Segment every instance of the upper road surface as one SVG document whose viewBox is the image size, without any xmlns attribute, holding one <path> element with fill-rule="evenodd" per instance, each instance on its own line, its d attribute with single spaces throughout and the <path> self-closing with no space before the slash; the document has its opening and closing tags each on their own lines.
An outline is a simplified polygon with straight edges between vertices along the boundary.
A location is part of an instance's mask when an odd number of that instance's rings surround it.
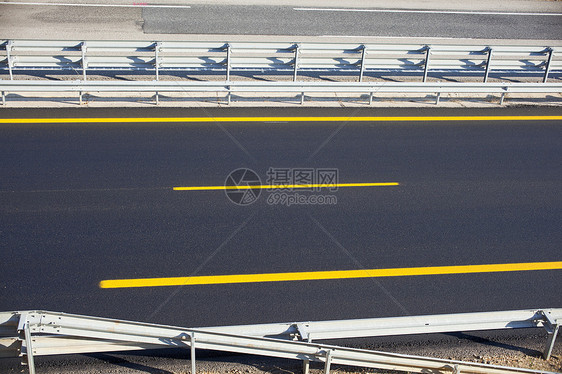
<svg viewBox="0 0 562 374">
<path fill-rule="evenodd" d="M 557 2 L 525 1 L 503 1 L 475 2 L 474 6 L 465 4 L 473 2 L 417 1 L 406 2 L 398 0 L 388 9 L 388 3 L 375 2 L 291 1 L 272 2 L 256 1 L 233 2 L 226 1 L 209 3 L 200 1 L 188 2 L 169 1 L 149 2 L 68 0 L 52 1 L 31 1 L 11 0 L 0 3 L 0 38 L 99 39 L 124 39 L 169 38 L 192 39 L 195 34 L 202 40 L 207 35 L 221 36 L 226 40 L 231 40 L 233 36 L 278 36 L 367 37 L 448 38 L 503 39 L 539 39 L 560 40 L 562 33 L 562 6 Z"/>
<path fill-rule="evenodd" d="M 545 307 L 561 307 L 562 261 L 562 164 L 560 160 L 562 118 L 559 108 L 494 110 L 272 110 L 2 110 L 0 129 L 0 268 L 0 310 L 45 309 L 188 326 L 333 319 Z M 265 185 L 269 168 L 337 169 L 340 189 L 261 191 L 258 201 L 245 206 L 235 205 L 220 188 L 231 171 L 241 168 L 253 169 Z M 281 205 L 274 193 L 333 196 L 335 204 Z M 135 281 L 126 281 L 123 288 L 104 288 L 116 279 L 158 279 L 151 287 L 135 287 Z M 355 123 L 345 119 L 360 116 L 411 116 L 400 121 L 375 118 Z M 251 122 L 254 117 L 311 116 L 292 122 L 285 118 L 266 118 Z M 12 118 L 45 118 L 53 124 L 21 121 Z M 185 286 L 164 286 L 178 280 L 165 277 L 184 277 Z M 231 122 L 214 118 L 246 116 L 246 120 Z M 204 119 L 167 121 L 169 117 L 199 117 Z M 91 117 L 88 124 L 62 118 Z M 315 120 L 317 115 L 344 117 Z M 465 116 L 490 116 L 480 121 Z M 392 183 L 365 186 L 358 183 Z M 206 187 L 178 190 L 173 187 Z M 445 265 L 450 273 L 439 275 Z M 556 116 L 549 119 L 524 116 Z M 99 117 L 123 118 L 109 121 Z M 401 269 L 368 271 L 363 269 Z"/>
</svg>

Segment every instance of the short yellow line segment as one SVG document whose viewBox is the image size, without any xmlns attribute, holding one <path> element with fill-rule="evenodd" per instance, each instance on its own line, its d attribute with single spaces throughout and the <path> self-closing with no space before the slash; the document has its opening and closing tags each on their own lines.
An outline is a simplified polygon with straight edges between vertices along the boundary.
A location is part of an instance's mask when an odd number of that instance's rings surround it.
<svg viewBox="0 0 562 374">
<path fill-rule="evenodd" d="M 288 185 L 266 185 L 244 186 L 202 186 L 180 187 L 173 187 L 173 190 L 180 191 L 188 191 L 211 190 L 232 190 L 255 189 L 293 189 L 316 188 L 330 188 L 353 187 L 370 187 L 393 186 L 397 186 L 400 184 L 396 182 L 386 182 L 384 183 L 353 183 L 331 184 L 296 184 Z"/>
<path fill-rule="evenodd" d="M 448 266 L 424 267 L 396 268 L 328 271 L 275 273 L 253 274 L 224 275 L 158 278 L 125 279 L 103 280 L 99 283 L 100 288 L 124 288 L 199 285 L 227 284 L 273 282 L 346 279 L 361 278 L 393 277 L 427 275 L 462 274 L 526 271 L 547 270 L 562 270 L 562 261 L 556 262 L 542 262 L 495 264 Z"/>
<path fill-rule="evenodd" d="M 328 116 L 320 117 L 312 116 L 286 117 L 282 116 L 276 117 L 154 117 L 120 118 L 12 118 L 14 119 L 6 118 L 0 119 L 0 124 L 58 124 L 73 123 L 77 124 L 88 123 L 184 123 L 233 122 L 274 122 L 278 121 L 289 122 L 339 122 L 343 121 L 354 122 L 407 122 L 414 121 L 418 122 L 431 121 L 519 121 L 562 120 L 562 116 L 554 116 L 549 116 L 386 116 L 382 117 L 370 116 L 347 117 L 343 116 Z"/>
</svg>

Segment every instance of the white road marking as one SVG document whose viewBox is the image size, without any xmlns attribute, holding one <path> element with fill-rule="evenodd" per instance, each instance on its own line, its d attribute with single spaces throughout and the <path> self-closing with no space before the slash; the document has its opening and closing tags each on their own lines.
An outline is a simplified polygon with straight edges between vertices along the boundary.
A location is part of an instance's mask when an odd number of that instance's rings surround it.
<svg viewBox="0 0 562 374">
<path fill-rule="evenodd" d="M 112 7 L 135 8 L 191 8 L 191 6 L 185 5 L 149 5 L 142 2 L 137 3 L 125 4 L 107 4 L 75 3 L 63 3 L 41 2 L 0 2 L 0 5 L 33 5 L 56 6 L 65 6 L 88 7 Z"/>
<path fill-rule="evenodd" d="M 417 13 L 440 14 L 456 14 L 479 15 L 504 15 L 527 16 L 562 16 L 562 13 L 541 13 L 507 12 L 479 11 L 458 11 L 436 10 L 403 10 L 381 9 L 365 9 L 343 8 L 292 8 L 296 11 L 314 11 L 337 12 L 362 12 L 385 13 Z"/>
</svg>

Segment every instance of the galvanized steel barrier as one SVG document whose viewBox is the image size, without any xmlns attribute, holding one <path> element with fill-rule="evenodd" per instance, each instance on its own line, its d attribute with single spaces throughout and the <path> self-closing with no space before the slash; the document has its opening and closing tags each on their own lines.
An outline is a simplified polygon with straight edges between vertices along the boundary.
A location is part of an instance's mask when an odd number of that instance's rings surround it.
<svg viewBox="0 0 562 374">
<path fill-rule="evenodd" d="M 191 372 L 195 373 L 195 348 L 294 359 L 308 362 L 323 362 L 326 374 L 330 372 L 330 364 L 336 364 L 404 371 L 442 373 L 541 373 L 537 370 L 514 368 L 451 360 L 446 360 L 312 343 L 312 338 L 323 340 L 337 338 L 483 330 L 544 327 L 549 335 L 544 357 L 550 356 L 562 317 L 562 309 L 544 309 L 481 313 L 477 313 L 370 319 L 219 327 L 194 329 L 43 311 L 0 312 L 0 357 L 22 357 L 26 359 L 31 374 L 35 372 L 34 356 L 46 355 L 138 350 L 164 347 L 182 347 L 191 350 Z"/>
<path fill-rule="evenodd" d="M 484 92 L 493 93 L 496 86 L 490 85 L 489 79 L 493 74 L 502 79 L 537 77 L 540 83 L 546 84 L 550 78 L 562 75 L 562 46 L 486 45 L 423 45 L 401 44 L 365 44 L 236 42 L 232 43 L 206 42 L 78 41 L 0 40 L 0 67 L 14 84 L 9 85 L 6 79 L 0 81 L 4 102 L 6 93 L 29 92 L 29 83 L 13 78 L 19 73 L 40 72 L 44 71 L 73 73 L 81 77 L 80 81 L 61 84 L 55 81 L 48 82 L 59 90 L 62 86 L 74 85 L 73 91 L 109 92 L 114 91 L 130 92 L 138 89 L 137 81 L 95 81 L 95 87 L 86 86 L 91 75 L 101 72 L 118 72 L 131 71 L 154 75 L 154 81 L 160 81 L 163 75 L 184 72 L 224 74 L 224 83 L 219 90 L 213 81 L 200 81 L 192 91 L 231 92 L 242 83 L 232 81 L 232 73 L 259 71 L 272 75 L 292 74 L 292 80 L 302 86 L 301 92 L 318 92 L 319 82 L 302 82 L 303 75 L 312 72 L 328 72 L 355 76 L 357 92 L 364 92 L 364 77 L 384 74 L 418 76 L 419 81 L 427 85 L 432 73 L 455 74 L 460 77 L 481 77 L 481 83 L 466 83 L 468 90 L 452 85 L 459 92 Z M 385 86 L 388 92 L 402 93 L 405 86 L 412 87 L 411 92 L 432 92 L 436 94 L 454 91 L 429 91 L 411 81 L 406 85 L 392 85 L 399 82 L 379 82 L 374 88 Z M 254 85 L 257 91 L 264 92 L 293 87 L 278 85 L 279 81 L 263 82 Z M 336 83 L 348 84 L 354 82 L 330 82 L 323 85 L 322 92 L 345 92 Z M 560 88 L 552 91 L 552 87 L 560 87 L 561 83 L 554 83 L 548 91 L 540 91 L 539 85 L 528 83 L 530 91 L 517 91 L 525 93 L 542 92 L 562 92 Z M 46 85 L 34 79 L 36 91 L 49 92 Z M 189 87 L 184 80 L 169 80 L 166 82 L 178 82 L 178 87 Z M 154 87 L 153 92 L 164 91 L 154 82 L 150 82 Z M 439 84 L 444 88 L 447 82 Z"/>
</svg>

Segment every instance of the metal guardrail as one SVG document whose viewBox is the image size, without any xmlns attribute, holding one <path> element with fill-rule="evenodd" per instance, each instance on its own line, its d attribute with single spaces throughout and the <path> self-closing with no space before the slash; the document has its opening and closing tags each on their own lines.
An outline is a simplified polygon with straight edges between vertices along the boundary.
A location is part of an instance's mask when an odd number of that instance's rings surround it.
<svg viewBox="0 0 562 374">
<path fill-rule="evenodd" d="M 368 94 L 370 105 L 375 95 L 383 93 L 415 93 L 436 95 L 437 104 L 442 93 L 474 93 L 497 94 L 501 96 L 500 101 L 502 105 L 506 94 L 512 93 L 518 94 L 547 93 L 557 94 L 562 92 L 562 83 L 482 83 L 436 82 L 415 83 L 409 82 L 258 82 L 253 81 L 239 82 L 225 82 L 209 81 L 205 82 L 177 81 L 62 81 L 10 80 L 0 80 L 0 90 L 2 97 L 2 103 L 6 104 L 6 93 L 33 92 L 42 93 L 46 92 L 73 93 L 78 94 L 80 104 L 85 93 L 121 93 L 126 94 L 143 92 L 148 93 L 155 93 L 155 99 L 158 104 L 159 93 L 224 93 L 227 104 L 231 102 L 233 94 L 260 93 L 272 95 L 282 93 L 300 94 L 300 102 L 304 104 L 305 94 L 324 93 L 343 93 Z"/>
<path fill-rule="evenodd" d="M 2 103 L 6 103 L 6 94 L 24 92 L 77 92 L 82 104 L 82 94 L 96 92 L 154 92 L 157 104 L 159 99 L 158 92 L 203 92 L 226 93 L 226 102 L 231 103 L 232 94 L 248 92 L 273 93 L 301 93 L 301 104 L 305 99 L 305 93 L 368 93 L 370 105 L 376 93 L 416 93 L 435 94 L 437 104 L 442 93 L 484 93 L 501 95 L 502 104 L 507 93 L 562 93 L 562 83 L 549 83 L 549 77 L 562 74 L 562 46 L 487 46 L 387 44 L 277 43 L 253 42 L 226 43 L 214 42 L 156 42 L 0 40 L 0 70 L 9 74 L 9 80 L 0 80 Z M 154 74 L 155 81 L 88 81 L 88 73 L 100 71 L 140 71 L 144 74 Z M 45 70 L 60 72 L 73 70 L 83 78 L 77 81 L 14 80 L 16 72 L 39 72 Z M 231 81 L 231 73 L 239 71 L 266 71 L 271 75 L 292 73 L 294 82 Z M 224 73 L 225 81 L 160 80 L 161 75 L 176 71 L 198 72 L 215 71 Z M 358 82 L 304 82 L 298 80 L 304 73 L 313 71 L 356 74 Z M 376 75 L 385 72 L 396 74 L 419 74 L 421 82 L 366 82 L 362 79 L 369 74 Z M 430 82 L 427 77 L 433 72 L 453 73 L 463 77 L 482 75 L 482 83 Z M 503 78 L 516 78 L 531 74 L 543 76 L 540 83 L 490 83 L 487 78 L 497 73 Z"/>
<path fill-rule="evenodd" d="M 194 71 L 223 71 L 228 82 L 232 72 L 249 70 L 275 72 L 292 72 L 295 82 L 301 72 L 312 71 L 356 72 L 359 82 L 368 74 L 384 71 L 419 72 L 421 80 L 425 82 L 432 71 L 455 71 L 463 73 L 481 74 L 485 83 L 491 73 L 500 72 L 505 75 L 520 75 L 524 73 L 542 74 L 543 82 L 547 82 L 550 73 L 562 72 L 562 45 L 533 46 L 517 45 L 443 45 L 377 44 L 312 43 L 252 42 L 185 42 L 163 41 L 152 42 L 134 41 L 63 41 L 41 40 L 0 40 L 0 69 L 7 71 L 12 80 L 14 72 L 30 70 L 73 70 L 82 74 L 82 79 L 86 81 L 88 71 L 113 70 L 137 70 L 154 72 L 157 81 L 162 73 L 179 70 Z"/>
<path fill-rule="evenodd" d="M 43 311 L 0 312 L 0 357 L 26 357 L 31 374 L 35 373 L 34 357 L 44 355 L 138 350 L 162 347 L 185 347 L 191 350 L 191 372 L 195 373 L 195 348 L 304 360 L 306 372 L 309 362 L 322 362 L 325 366 L 325 372 L 329 373 L 331 364 L 336 364 L 416 372 L 449 373 L 538 373 L 542 371 L 506 367 L 349 348 L 323 344 L 311 344 L 312 334 L 318 339 L 366 336 L 395 335 L 437 332 L 469 331 L 487 329 L 545 327 L 549 335 L 547 350 L 550 355 L 562 316 L 562 309 L 546 309 L 483 313 L 476 313 L 373 319 L 237 326 L 193 329 Z M 295 338 L 304 339 L 308 342 L 289 340 Z"/>
</svg>

